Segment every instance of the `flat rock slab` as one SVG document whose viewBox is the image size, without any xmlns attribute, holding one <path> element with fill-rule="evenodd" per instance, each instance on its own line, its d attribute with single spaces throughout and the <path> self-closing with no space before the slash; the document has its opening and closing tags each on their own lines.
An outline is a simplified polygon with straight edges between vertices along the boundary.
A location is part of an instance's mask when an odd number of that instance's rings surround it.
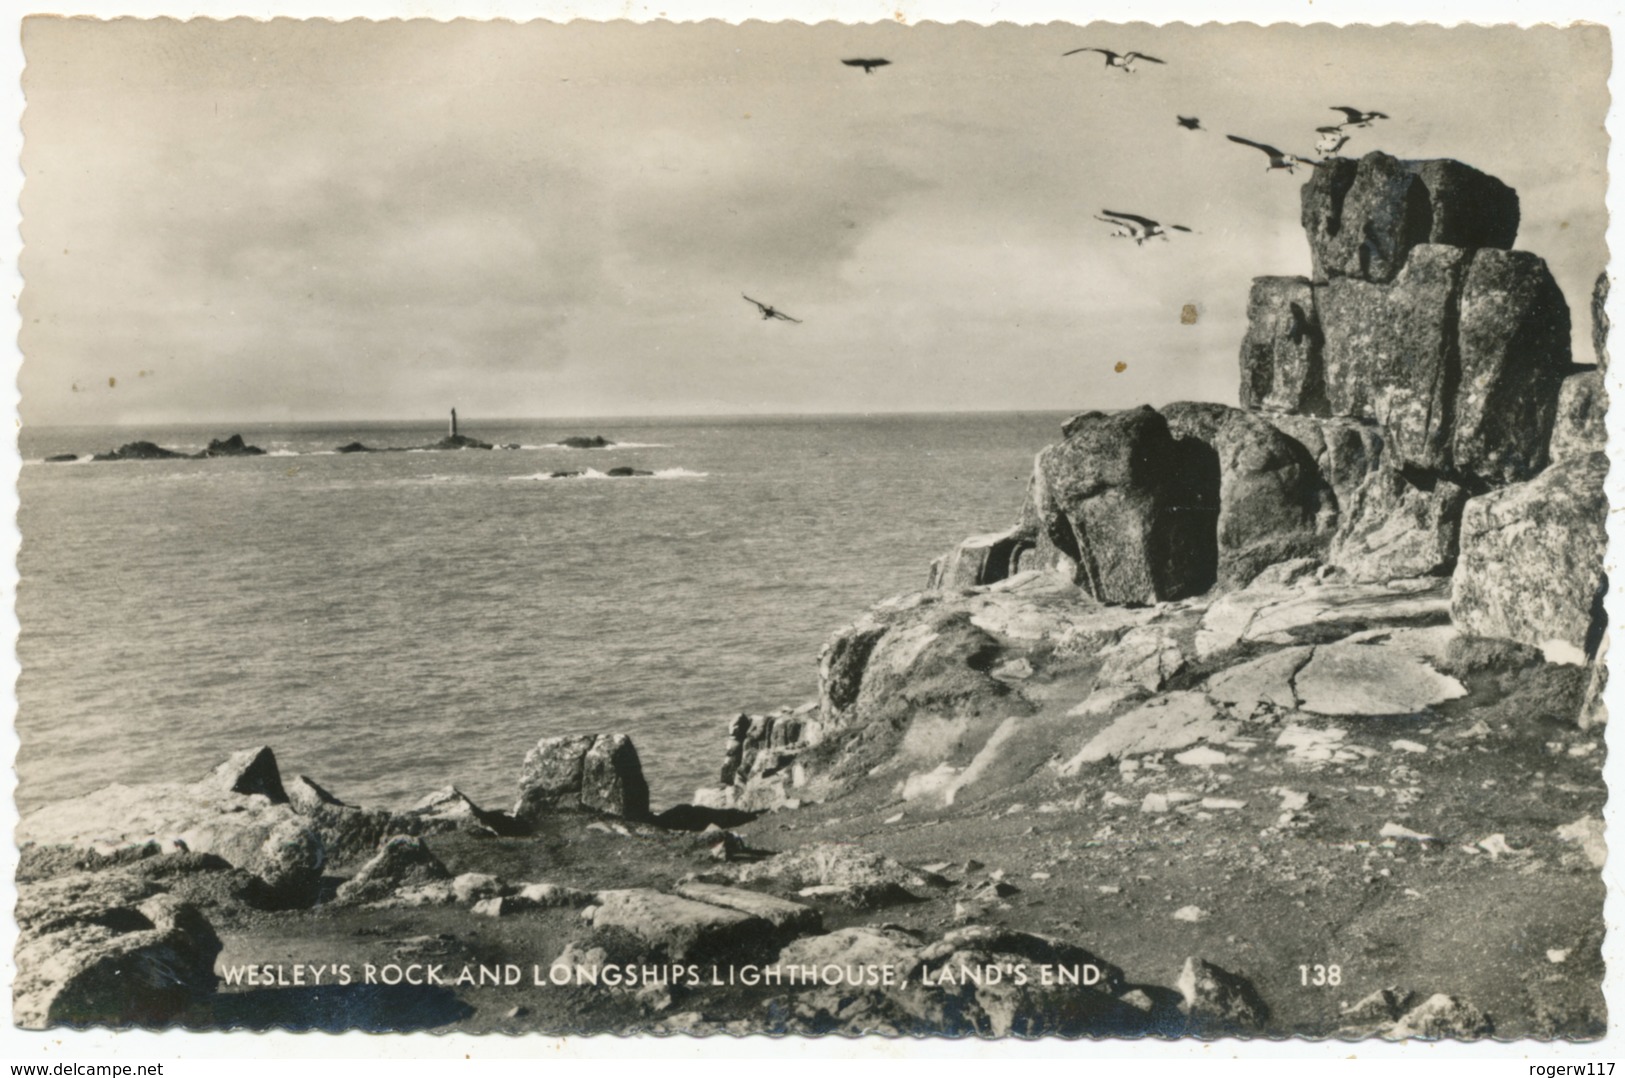
<svg viewBox="0 0 1625 1078">
<path fill-rule="evenodd" d="M 1334 623 L 1348 622 L 1375 625 L 1412 625 L 1448 621 L 1450 612 L 1449 583 L 1443 580 L 1405 580 L 1379 584 L 1321 584 L 1317 582 L 1301 586 L 1244 589 L 1215 601 L 1203 617 L 1196 639 L 1197 656 L 1204 659 L 1245 641 L 1290 644 L 1300 642 L 1299 634 Z"/>
<path fill-rule="evenodd" d="M 592 907 L 592 923 L 597 929 L 620 928 L 663 950 L 670 960 L 765 957 L 776 943 L 777 934 L 767 921 L 741 911 L 647 889 L 599 891 L 599 905 Z"/>
<path fill-rule="evenodd" d="M 1238 723 L 1221 718 L 1217 705 L 1206 694 L 1198 692 L 1178 692 L 1157 698 L 1119 718 L 1089 741 L 1073 758 L 1061 766 L 1062 775 L 1074 774 L 1085 764 L 1149 753 L 1180 750 L 1202 742 L 1222 744 L 1238 733 Z"/>
<path fill-rule="evenodd" d="M 1289 710 L 1298 708 L 1299 699 L 1293 684 L 1296 677 L 1313 656 L 1316 649 L 1309 646 L 1285 648 L 1216 673 L 1208 681 L 1206 691 L 1215 700 L 1244 706 L 1262 702 Z"/>
<path fill-rule="evenodd" d="M 1303 710 L 1324 715 L 1401 715 L 1417 713 L 1434 704 L 1466 695 L 1466 688 L 1454 678 L 1439 673 L 1428 664 L 1402 650 L 1371 644 L 1332 644 L 1315 648 L 1313 656 L 1292 682 Z"/>
<path fill-rule="evenodd" d="M 764 920 L 785 937 L 792 937 L 821 931 L 822 917 L 819 911 L 803 904 L 754 891 L 695 881 L 685 881 L 676 887 L 677 894 L 683 897 L 732 910 Z"/>
</svg>

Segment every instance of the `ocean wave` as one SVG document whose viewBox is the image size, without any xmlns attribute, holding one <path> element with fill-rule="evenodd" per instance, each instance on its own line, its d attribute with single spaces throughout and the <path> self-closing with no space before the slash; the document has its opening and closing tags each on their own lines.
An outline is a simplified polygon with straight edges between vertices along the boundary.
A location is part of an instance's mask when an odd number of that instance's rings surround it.
<svg viewBox="0 0 1625 1078">
<path fill-rule="evenodd" d="M 296 457 L 302 455 L 306 455 L 298 451 L 289 449 L 274 449 L 266 451 L 264 455 L 270 457 Z"/>
<path fill-rule="evenodd" d="M 541 472 L 530 475 L 508 477 L 514 480 L 547 481 L 557 480 L 648 479 L 691 479 L 708 477 L 709 473 L 693 471 L 685 468 L 679 467 L 655 470 L 652 474 L 622 475 L 613 475 L 591 468 L 564 474 Z"/>
</svg>

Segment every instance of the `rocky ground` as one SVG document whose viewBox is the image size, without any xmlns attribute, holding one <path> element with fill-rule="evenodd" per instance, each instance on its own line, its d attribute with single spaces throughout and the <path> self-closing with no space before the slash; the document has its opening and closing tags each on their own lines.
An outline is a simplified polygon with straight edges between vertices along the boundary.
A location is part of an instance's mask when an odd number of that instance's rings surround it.
<svg viewBox="0 0 1625 1078">
<path fill-rule="evenodd" d="M 1036 573 L 989 587 L 910 597 L 877 608 L 896 634 L 966 616 L 989 627 L 940 654 L 918 632 L 914 685 L 948 685 L 945 701 L 922 701 L 908 744 L 872 745 L 882 762 L 827 802 L 784 800 L 775 812 L 686 807 L 649 817 L 635 753 L 623 737 L 550 739 L 527 759 L 514 812 L 486 811 L 445 790 L 407 813 L 347 808 L 307 778 L 284 783 L 268 753 L 242 753 L 201 783 L 108 789 L 25 820 L 20 945 L 19 1022 L 138 1021 L 252 1028 L 874 1033 L 1588 1037 L 1602 1035 L 1601 726 L 1582 729 L 1588 669 L 1545 661 L 1536 649 L 1456 633 L 1439 581 L 1364 587 L 1282 571 L 1224 597 L 1141 609 L 1092 607 Z M 897 985 L 729 985 L 777 964 L 891 968 Z M 536 985 L 559 959 L 591 969 L 679 966 L 675 984 Z M 165 971 L 136 998 L 159 1001 L 146 1012 L 94 982 L 157 948 Z M 947 676 L 969 654 L 1000 704 L 948 715 L 983 691 Z M 1100 984 L 1041 986 L 1043 971 L 1094 967 Z M 793 795 L 757 768 L 751 792 Z M 439 984 L 383 983 L 438 967 Z M 133 940 L 109 965 L 107 946 Z"/>
</svg>

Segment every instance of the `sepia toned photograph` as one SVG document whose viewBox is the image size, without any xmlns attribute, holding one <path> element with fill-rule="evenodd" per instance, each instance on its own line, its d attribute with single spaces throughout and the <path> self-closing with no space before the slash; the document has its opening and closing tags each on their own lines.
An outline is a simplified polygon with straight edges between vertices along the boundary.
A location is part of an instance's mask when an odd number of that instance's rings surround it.
<svg viewBox="0 0 1625 1078">
<path fill-rule="evenodd" d="M 1605 1036 L 1607 615 L 1609 26 L 913 22 L 22 18 L 14 1031 L 183 1029 L 228 1044 L 265 1032 L 1111 1039 L 1588 1044 Z"/>
</svg>

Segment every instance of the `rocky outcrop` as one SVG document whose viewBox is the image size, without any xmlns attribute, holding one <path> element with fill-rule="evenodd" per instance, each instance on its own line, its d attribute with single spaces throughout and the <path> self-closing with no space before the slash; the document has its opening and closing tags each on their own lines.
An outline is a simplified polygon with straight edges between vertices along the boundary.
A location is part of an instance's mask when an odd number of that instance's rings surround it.
<svg viewBox="0 0 1625 1078">
<path fill-rule="evenodd" d="M 625 734 L 606 735 L 578 735 L 544 738 L 526 754 L 519 782 L 519 797 L 511 814 L 520 824 L 533 826 L 547 815 L 559 811 L 587 811 L 640 820 L 649 816 L 649 793 L 635 746 Z"/>
<path fill-rule="evenodd" d="M 1330 536 L 1320 527 L 1327 486 L 1306 447 L 1258 416 L 1219 404 L 1181 402 L 1163 407 L 1162 415 L 1191 462 L 1187 474 L 1202 474 L 1206 459 L 1216 461 L 1218 477 L 1216 531 L 1218 583 L 1244 584 L 1272 563 L 1321 552 Z M 1192 515 L 1191 529 L 1207 525 L 1196 519 L 1208 512 L 1211 494 L 1200 490 L 1173 511 Z"/>
<path fill-rule="evenodd" d="M 1316 282 L 1345 277 L 1381 283 L 1393 280 L 1417 244 L 1444 244 L 1465 248 L 1511 248 L 1520 222 L 1517 192 L 1498 180 L 1455 160 L 1403 161 L 1375 151 L 1356 161 L 1338 158 L 1325 162 L 1302 188 L 1302 224 L 1309 238 Z"/>
<path fill-rule="evenodd" d="M 1298 415 L 1329 415 L 1324 382 L 1323 337 L 1318 318 L 1314 285 L 1305 277 L 1260 277 L 1254 279 L 1247 309 L 1248 329 L 1241 348 L 1241 375 L 1240 404 L 1245 408 L 1283 412 Z"/>
<path fill-rule="evenodd" d="M 559 440 L 556 444 L 560 446 L 579 449 L 600 448 L 612 447 L 616 443 L 599 435 L 592 436 L 569 436 Z"/>
<path fill-rule="evenodd" d="M 1148 604 L 1200 593 L 1212 585 L 1215 559 L 1213 532 L 1217 507 L 1202 492 L 1218 487 L 1216 464 L 1209 474 L 1194 476 L 1164 418 L 1148 407 L 1112 414 L 1091 411 L 1075 417 L 1063 427 L 1063 441 L 1044 450 L 1036 461 L 1033 489 L 1033 512 L 1039 522 L 1038 563 L 1059 567 L 1092 597 L 1107 603 Z"/>
<path fill-rule="evenodd" d="M 1605 454 L 1592 454 L 1555 464 L 1532 481 L 1469 500 L 1462 518 L 1461 560 L 1453 579 L 1451 618 L 1464 632 L 1509 639 L 1547 648 L 1559 643 L 1573 656 L 1595 655 L 1606 623 L 1601 600 L 1607 586 L 1602 564 L 1606 543 L 1607 497 L 1603 487 L 1609 465 Z"/>
<path fill-rule="evenodd" d="M 386 841 L 376 855 L 351 878 L 339 887 L 334 901 L 343 904 L 355 904 L 379 901 L 402 889 L 452 879 L 451 873 L 418 837 L 396 836 Z"/>
<path fill-rule="evenodd" d="M 212 439 L 206 449 L 197 455 L 205 458 L 220 457 L 253 456 L 264 455 L 265 451 L 259 447 L 246 444 L 240 434 L 234 434 L 225 439 Z"/>
<path fill-rule="evenodd" d="M 28 922 L 19 916 L 20 935 L 15 955 L 18 973 L 13 990 L 13 1020 L 23 1028 L 42 1029 L 57 1025 L 167 1026 L 190 1007 L 211 997 L 218 982 L 213 965 L 223 945 L 205 917 L 193 906 L 166 894 L 86 896 L 85 889 L 95 890 L 98 882 L 93 876 L 64 881 L 78 892 L 72 909 L 53 908 L 47 915 L 36 906 Z"/>
<path fill-rule="evenodd" d="M 137 441 L 131 443 L 127 443 L 112 451 L 94 454 L 91 460 L 101 462 L 114 461 L 168 459 L 178 459 L 185 458 L 187 454 L 163 448 L 150 441 Z"/>
<path fill-rule="evenodd" d="M 193 783 L 163 783 L 139 786 L 113 785 L 83 796 L 46 807 L 19 822 L 17 838 L 20 845 L 104 853 L 153 845 L 154 849 L 213 853 L 231 865 L 252 873 L 262 881 L 267 905 L 306 906 L 316 900 L 326 859 L 326 846 L 318 829 L 293 810 L 283 789 L 271 750 L 262 748 L 237 753 L 203 779 Z"/>
<path fill-rule="evenodd" d="M 1563 380 L 1556 407 L 1556 417 L 1552 432 L 1548 454 L 1550 461 L 1556 463 L 1599 452 L 1606 452 L 1607 444 L 1606 417 L 1608 403 L 1602 369 L 1593 369 L 1571 375 Z"/>
<path fill-rule="evenodd" d="M 1035 546 L 1034 528 L 1018 525 L 1005 531 L 969 537 L 951 552 L 932 562 L 927 588 L 950 589 L 989 585 L 1021 572 L 1024 558 L 1028 558 Z"/>
</svg>

